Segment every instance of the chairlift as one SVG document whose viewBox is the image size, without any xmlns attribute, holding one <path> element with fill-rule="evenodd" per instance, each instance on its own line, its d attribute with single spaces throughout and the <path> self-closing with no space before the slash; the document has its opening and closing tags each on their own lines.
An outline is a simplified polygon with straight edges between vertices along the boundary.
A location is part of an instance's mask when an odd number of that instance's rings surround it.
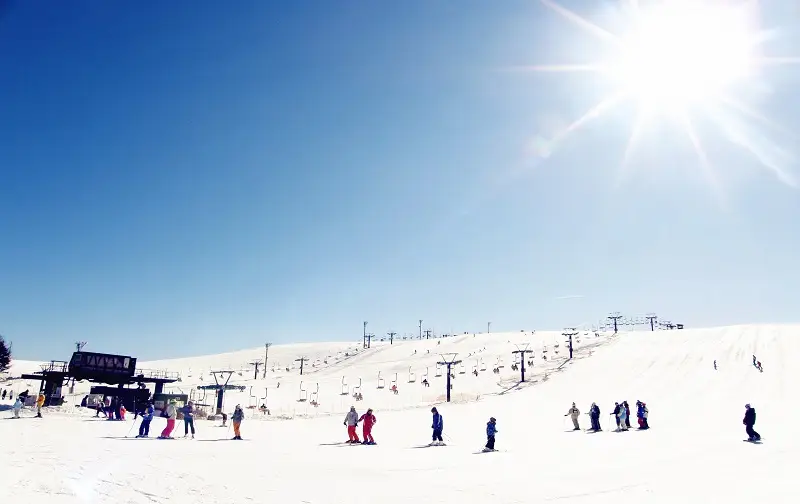
<svg viewBox="0 0 800 504">
<path fill-rule="evenodd" d="M 459 374 L 466 374 L 466 370 L 465 365 L 462 360 L 462 362 L 459 365 Z"/>
<path fill-rule="evenodd" d="M 398 373 L 395 373 L 394 376 L 393 380 L 391 382 L 391 387 L 396 387 L 398 378 Z"/>
<path fill-rule="evenodd" d="M 480 371 L 486 371 L 486 366 L 484 361 L 481 357 L 480 362 Z"/>
<path fill-rule="evenodd" d="M 349 387 L 347 383 L 346 376 L 342 376 L 341 387 L 341 395 L 349 395 Z"/>
<path fill-rule="evenodd" d="M 438 363 L 436 364 L 435 373 L 435 377 L 441 377 L 442 375 L 442 366 Z"/>
<path fill-rule="evenodd" d="M 362 380 L 359 376 L 358 381 L 358 385 L 353 387 L 352 394 L 353 392 L 353 396 L 355 396 L 361 393 L 362 387 L 361 389 L 362 381 Z"/>
<path fill-rule="evenodd" d="M 250 386 L 249 393 L 249 408 L 254 408 L 258 406 L 257 402 L 258 398 L 257 396 L 253 394 L 253 386 Z"/>
<path fill-rule="evenodd" d="M 319 383 L 317 383 L 316 386 L 316 390 L 311 393 L 311 397 L 309 403 L 316 407 L 320 404 L 318 403 L 319 391 Z"/>
<path fill-rule="evenodd" d="M 305 402 L 307 399 L 307 392 L 305 388 L 304 389 L 304 384 L 302 380 L 300 383 L 299 397 L 298 402 Z"/>
<path fill-rule="evenodd" d="M 409 376 L 408 381 L 408 383 L 412 383 L 416 382 L 416 374 L 410 369 L 412 369 L 410 365 L 409 367 L 408 376 Z"/>
<path fill-rule="evenodd" d="M 383 389 L 385 386 L 385 382 L 383 378 L 381 376 L 382 371 L 378 371 L 377 388 L 379 389 Z"/>
</svg>

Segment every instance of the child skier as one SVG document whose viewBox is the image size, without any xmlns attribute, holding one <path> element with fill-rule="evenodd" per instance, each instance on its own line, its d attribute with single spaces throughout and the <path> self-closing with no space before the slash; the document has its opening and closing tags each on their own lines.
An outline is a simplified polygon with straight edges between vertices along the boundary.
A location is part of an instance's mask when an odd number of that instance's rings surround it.
<svg viewBox="0 0 800 504">
<path fill-rule="evenodd" d="M 343 425 L 347 426 L 348 434 L 348 443 L 361 443 L 357 435 L 356 428 L 358 421 L 359 417 L 356 410 L 354 406 L 351 406 L 350 410 L 347 414 L 345 419 Z"/>
<path fill-rule="evenodd" d="M 592 425 L 591 430 L 595 432 L 601 431 L 600 422 L 599 420 L 600 416 L 600 410 L 596 403 L 592 403 L 589 414 L 590 415 L 591 425 Z"/>
<path fill-rule="evenodd" d="M 569 416 L 571 417 L 574 428 L 573 430 L 580 430 L 578 418 L 579 418 L 580 412 L 576 406 L 577 405 L 573 402 L 571 407 L 568 412 L 565 416 Z"/>
<path fill-rule="evenodd" d="M 372 412 L 373 411 L 370 407 L 365 414 L 360 417 L 358 421 L 361 422 L 363 421 L 363 436 L 364 440 L 362 444 L 369 445 L 374 445 L 376 444 L 371 434 L 372 427 L 377 422 L 376 418 Z"/>
<path fill-rule="evenodd" d="M 497 432 L 496 425 L 496 420 L 493 416 L 488 421 L 486 429 L 487 439 L 487 443 L 483 451 L 486 452 L 491 451 L 495 451 L 495 436 Z"/>
<path fill-rule="evenodd" d="M 645 404 L 638 400 L 636 401 L 637 408 L 637 418 L 640 430 L 645 430 L 649 428 L 647 424 L 647 413 L 648 411 Z"/>
<path fill-rule="evenodd" d="M 240 427 L 244 417 L 242 406 L 237 404 L 234 412 L 232 416 L 232 421 L 234 432 L 234 440 L 242 440 L 240 432 Z"/>
<path fill-rule="evenodd" d="M 438 412 L 437 408 L 433 407 L 431 411 L 433 415 L 432 428 L 433 430 L 432 441 L 431 445 L 443 445 L 444 443 L 442 438 L 443 426 L 443 419 L 442 415 Z"/>
<path fill-rule="evenodd" d="M 20 418 L 20 410 L 22 409 L 23 405 L 22 401 L 20 400 L 19 396 L 18 396 L 13 406 L 14 416 L 14 418 Z"/>
<path fill-rule="evenodd" d="M 139 429 L 139 433 L 137 438 L 147 438 L 149 435 L 149 430 L 152 419 L 154 415 L 154 408 L 153 403 L 149 401 L 145 409 L 142 414 L 142 420 Z"/>
<path fill-rule="evenodd" d="M 627 421 L 628 423 L 628 418 L 627 407 L 626 409 L 623 402 L 623 405 L 620 405 L 618 415 L 618 423 L 619 425 L 617 431 L 628 431 Z"/>
<path fill-rule="evenodd" d="M 36 417 L 38 418 L 42 418 L 42 409 L 46 399 L 44 394 L 40 393 L 37 398 L 36 403 L 37 412 Z"/>
</svg>

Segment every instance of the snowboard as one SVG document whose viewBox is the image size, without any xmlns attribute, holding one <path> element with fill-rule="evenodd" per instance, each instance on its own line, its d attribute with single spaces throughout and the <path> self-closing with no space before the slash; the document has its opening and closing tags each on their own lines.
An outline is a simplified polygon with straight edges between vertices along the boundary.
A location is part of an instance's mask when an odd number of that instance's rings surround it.
<svg viewBox="0 0 800 504">
<path fill-rule="evenodd" d="M 762 444 L 763 438 L 762 439 L 756 440 L 744 439 L 743 442 L 745 442 L 753 444 Z"/>
<path fill-rule="evenodd" d="M 503 451 L 498 449 L 494 449 L 492 450 L 487 450 L 489 451 L 483 450 L 477 452 L 474 452 L 474 454 L 493 453 Z"/>
</svg>

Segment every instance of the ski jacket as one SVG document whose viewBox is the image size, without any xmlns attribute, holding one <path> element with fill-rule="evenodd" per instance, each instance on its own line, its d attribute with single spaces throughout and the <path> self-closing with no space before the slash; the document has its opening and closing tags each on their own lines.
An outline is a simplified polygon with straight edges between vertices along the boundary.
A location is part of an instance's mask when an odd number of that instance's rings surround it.
<svg viewBox="0 0 800 504">
<path fill-rule="evenodd" d="M 756 421 L 756 413 L 755 409 L 751 407 L 751 408 L 747 409 L 743 420 L 743 424 L 750 426 L 754 425 Z"/>
<path fill-rule="evenodd" d="M 443 431 L 443 416 L 437 412 L 433 414 L 433 418 L 432 429 L 441 431 L 442 429 Z"/>
<path fill-rule="evenodd" d="M 189 419 L 193 419 L 193 417 L 194 411 L 193 406 L 187 404 L 184 408 L 183 411 L 184 417 Z"/>
<path fill-rule="evenodd" d="M 595 405 L 590 411 L 590 417 L 597 419 L 598 419 L 600 415 L 600 411 L 599 406 Z"/>
<path fill-rule="evenodd" d="M 42 394 L 40 394 L 37 398 L 36 405 L 39 407 L 43 406 L 45 401 L 45 396 Z"/>
<path fill-rule="evenodd" d="M 177 418 L 177 411 L 174 405 L 173 404 L 169 404 L 166 409 L 166 415 L 168 418 L 173 420 Z"/>
<path fill-rule="evenodd" d="M 366 429 L 371 429 L 372 427 L 376 422 L 376 418 L 374 414 L 366 414 L 366 413 L 359 418 L 359 422 L 363 421 L 364 422 L 364 426 L 362 426 Z"/>
<path fill-rule="evenodd" d="M 143 421 L 151 421 L 154 415 L 154 410 L 155 412 L 153 405 L 148 405 L 144 412 L 142 416 L 143 417 Z"/>
<path fill-rule="evenodd" d="M 244 413 L 242 409 L 236 409 L 233 414 L 232 417 L 232 421 L 235 422 L 239 423 L 243 420 L 244 416 Z"/>
<path fill-rule="evenodd" d="M 18 397 L 13 406 L 13 410 L 14 409 L 18 411 L 22 409 L 23 405 L 22 401 L 21 401 Z"/>
<path fill-rule="evenodd" d="M 569 415 L 574 419 L 578 418 L 580 414 L 580 412 L 577 407 L 571 407 L 568 411 L 568 415 Z"/>
<path fill-rule="evenodd" d="M 644 418 L 644 406 L 640 403 L 637 408 L 637 417 L 640 418 Z"/>
<path fill-rule="evenodd" d="M 490 422 L 488 422 L 487 425 L 486 429 L 486 433 L 488 437 L 493 437 L 498 432 L 496 428 L 496 423 Z"/>
<path fill-rule="evenodd" d="M 347 414 L 345 419 L 345 423 L 349 426 L 353 426 L 357 425 L 359 416 L 355 410 L 350 410 Z"/>
<path fill-rule="evenodd" d="M 616 404 L 614 410 L 613 409 L 613 413 L 615 416 L 619 416 L 620 408 L 621 408 L 619 404 Z"/>
<path fill-rule="evenodd" d="M 621 407 L 618 414 L 620 420 L 624 421 L 628 416 L 627 409 L 623 407 Z"/>
</svg>

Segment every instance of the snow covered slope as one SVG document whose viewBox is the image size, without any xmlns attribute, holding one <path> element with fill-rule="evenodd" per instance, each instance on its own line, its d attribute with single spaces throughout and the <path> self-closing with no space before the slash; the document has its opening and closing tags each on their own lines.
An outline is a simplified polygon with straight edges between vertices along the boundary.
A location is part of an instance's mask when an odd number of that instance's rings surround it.
<svg viewBox="0 0 800 504">
<path fill-rule="evenodd" d="M 320 414 L 315 418 L 278 422 L 254 421 L 251 411 L 241 428 L 245 441 L 208 442 L 227 439 L 232 434 L 210 422 L 198 422 L 198 440 L 163 441 L 126 439 L 132 422 L 106 422 L 45 412 L 45 419 L 0 420 L 1 439 L 11 439 L 0 462 L 0 495 L 12 502 L 92 503 L 112 499 L 119 502 L 184 504 L 264 502 L 299 503 L 521 503 L 557 501 L 603 503 L 629 502 L 795 502 L 800 485 L 794 474 L 800 455 L 800 441 L 791 422 L 799 412 L 795 394 L 800 354 L 800 326 L 740 326 L 714 329 L 622 334 L 590 349 L 584 346 L 581 357 L 547 373 L 539 372 L 540 352 L 536 351 L 538 383 L 499 394 L 497 381 L 510 380 L 509 360 L 499 380 L 490 372 L 456 377 L 454 392 L 481 395 L 480 400 L 438 406 L 444 417 L 445 447 L 414 448 L 429 442 L 431 420 L 425 392 L 419 397 L 425 407 L 415 407 L 407 391 L 420 385 L 404 383 L 396 396 L 366 384 L 367 372 L 399 373 L 410 364 L 414 370 L 425 366 L 424 341 L 371 349 L 352 360 L 352 374 L 340 363 L 308 375 L 334 386 L 337 376 L 363 374 L 365 400 L 357 408 L 373 407 L 379 420 L 373 432 L 378 446 L 336 445 L 346 436 L 341 417 Z M 647 402 L 652 430 L 615 433 L 608 428 L 613 401 Z M 604 433 L 572 432 L 564 415 L 573 400 L 583 412 L 594 400 L 602 407 Z M 459 347 L 459 355 L 485 347 L 508 356 L 511 335 L 493 344 L 480 335 L 444 343 Z M 742 418 L 746 401 L 758 410 L 756 429 L 765 437 L 762 445 L 745 444 Z M 497 453 L 476 454 L 485 443 L 485 425 L 489 415 L 498 418 Z M 752 366 L 753 353 L 763 363 L 763 374 Z M 164 425 L 164 419 L 155 419 L 151 430 L 156 434 Z M 441 377 L 431 385 L 443 392 Z M 286 389 L 295 378 L 284 377 Z"/>
</svg>

